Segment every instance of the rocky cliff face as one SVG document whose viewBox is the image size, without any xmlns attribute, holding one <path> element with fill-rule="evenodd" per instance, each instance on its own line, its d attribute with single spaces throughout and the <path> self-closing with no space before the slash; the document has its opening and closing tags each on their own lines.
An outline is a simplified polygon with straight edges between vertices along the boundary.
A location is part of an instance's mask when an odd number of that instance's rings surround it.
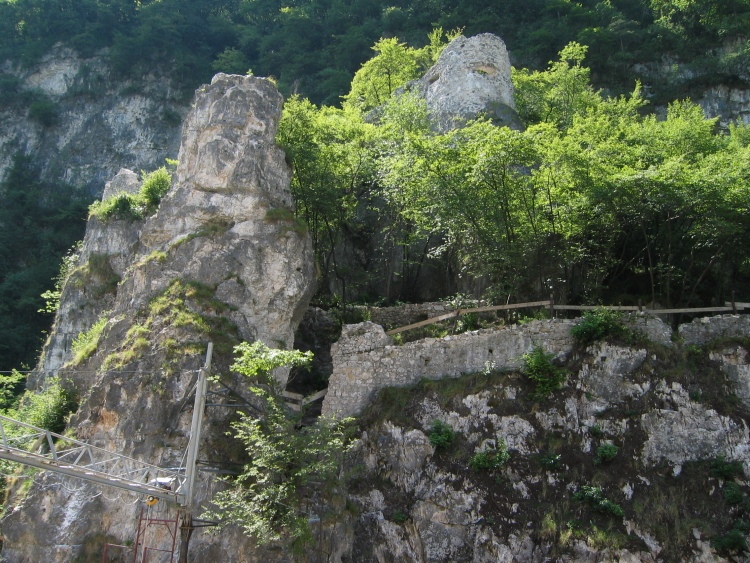
<svg viewBox="0 0 750 563">
<path fill-rule="evenodd" d="M 183 94 L 173 88 L 168 77 L 159 75 L 157 68 L 152 74 L 137 79 L 121 80 L 110 67 L 105 52 L 89 58 L 82 58 L 71 49 L 58 45 L 42 58 L 39 63 L 26 69 L 6 62 L 0 65 L 0 76 L 17 80 L 19 92 L 13 100 L 5 100 L 0 109 L 0 182 L 4 177 L 16 153 L 33 156 L 43 179 L 52 184 L 63 182 L 85 188 L 92 194 L 101 195 L 104 184 L 122 167 L 151 170 L 163 165 L 165 157 L 175 158 L 179 145 L 181 123 L 188 109 L 188 103 Z M 36 103 L 36 109 L 44 108 L 43 114 L 33 111 Z"/>
<path fill-rule="evenodd" d="M 534 397 L 531 382 L 517 371 L 491 371 L 442 382 L 428 381 L 382 394 L 365 414 L 355 462 L 361 468 L 350 489 L 349 503 L 355 507 L 352 562 L 540 561 L 677 561 L 710 562 L 747 560 L 725 544 L 727 537 L 746 539 L 745 517 L 750 468 L 747 387 L 747 316 L 699 320 L 680 331 L 683 348 L 643 341 L 642 347 L 603 343 L 570 352 L 565 385 L 546 400 Z M 454 431 L 454 439 L 441 447 L 431 439 L 436 420 Z M 509 456 L 505 463 L 481 462 L 506 449 Z M 476 353 L 485 350 L 487 337 L 476 333 Z M 471 350 L 471 334 L 466 334 L 465 350 Z M 519 327 L 533 336 L 539 329 Z M 508 333 L 509 343 L 518 338 Z"/>
<path fill-rule="evenodd" d="M 64 288 L 60 315 L 43 357 L 49 369 L 67 362 L 59 372 L 81 395 L 81 407 L 70 424 L 79 439 L 162 466 L 179 467 L 187 443 L 190 420 L 189 394 L 209 340 L 216 344 L 215 368 L 220 372 L 231 360 L 231 345 L 241 340 L 261 340 L 274 347 L 288 347 L 313 289 L 314 275 L 310 238 L 294 221 L 288 187 L 291 173 L 280 150 L 273 144 L 283 100 L 272 84 L 264 79 L 219 74 L 210 85 L 199 89 L 183 130 L 180 163 L 173 186 L 155 215 L 143 221 L 114 220 L 105 224 L 95 221 L 89 223 L 80 264 Z M 88 560 L 90 547 L 111 540 L 122 544 L 134 538 L 139 500 L 44 474 L 7 515 L 2 524 L 5 562 Z M 245 559 L 217 556 L 228 551 L 228 540 L 240 554 L 245 543 L 230 531 L 219 538 L 196 534 L 192 547 L 196 560 L 268 560 L 261 551 Z M 202 455 L 219 462 L 226 460 L 226 409 L 210 421 Z M 106 321 L 95 352 L 88 358 L 74 358 L 70 350 L 71 337 L 92 326 L 98 317 Z M 134 174 L 121 171 L 115 183 L 132 190 Z M 200 496 L 208 498 L 211 479 L 203 478 Z"/>
</svg>

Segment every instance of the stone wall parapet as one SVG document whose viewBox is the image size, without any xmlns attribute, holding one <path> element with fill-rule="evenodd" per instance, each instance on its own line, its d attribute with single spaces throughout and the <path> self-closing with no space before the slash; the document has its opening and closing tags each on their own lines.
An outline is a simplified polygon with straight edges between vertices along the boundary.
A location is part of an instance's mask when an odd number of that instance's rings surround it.
<svg viewBox="0 0 750 563">
<path fill-rule="evenodd" d="M 722 315 L 695 319 L 691 322 L 679 326 L 678 333 L 685 345 L 704 345 L 712 341 L 722 338 L 735 338 L 750 337 L 750 315 L 728 314 Z"/>
<path fill-rule="evenodd" d="M 333 372 L 329 380 L 328 393 L 323 404 L 323 414 L 341 417 L 356 415 L 375 398 L 378 391 L 385 387 L 402 387 L 412 385 L 423 379 L 453 378 L 487 369 L 517 369 L 521 367 L 523 355 L 538 347 L 563 359 L 572 352 L 574 343 L 570 330 L 580 319 L 551 319 L 474 331 L 438 338 L 427 338 L 397 346 L 380 325 L 370 321 L 343 327 L 340 340 L 332 346 Z M 704 344 L 720 338 L 733 337 L 746 337 L 750 335 L 750 315 L 724 315 L 698 319 L 679 327 L 679 334 L 685 345 Z M 627 316 L 626 321 L 632 328 L 642 331 L 652 341 L 665 346 L 673 346 L 671 328 L 659 318 L 651 315 L 636 314 Z"/>
<path fill-rule="evenodd" d="M 481 371 L 489 367 L 496 369 L 514 369 L 521 366 L 523 355 L 538 346 L 561 357 L 572 352 L 573 340 L 569 329 L 576 321 L 554 319 L 469 332 L 437 339 L 428 338 L 398 346 L 393 345 L 381 326 L 369 321 L 344 327 L 341 338 L 332 348 L 334 369 L 329 381 L 329 390 L 323 405 L 323 415 L 349 416 L 359 413 L 375 396 L 380 388 L 412 385 L 422 379 L 437 379 Z"/>
</svg>

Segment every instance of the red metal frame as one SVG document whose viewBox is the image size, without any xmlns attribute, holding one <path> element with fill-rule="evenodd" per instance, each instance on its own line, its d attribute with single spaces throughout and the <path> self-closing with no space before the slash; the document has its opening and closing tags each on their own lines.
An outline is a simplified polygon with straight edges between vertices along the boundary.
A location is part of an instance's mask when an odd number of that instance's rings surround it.
<svg viewBox="0 0 750 563">
<path fill-rule="evenodd" d="M 141 506 L 135 542 L 130 546 L 109 543 L 105 545 L 103 554 L 102 563 L 108 563 L 108 557 L 111 547 L 133 552 L 133 563 L 148 563 L 149 553 L 170 553 L 170 563 L 174 561 L 177 534 L 179 529 L 178 523 L 179 519 L 178 514 L 173 518 L 166 518 L 157 510 L 157 505 L 151 507 Z M 166 528 L 168 534 L 171 538 L 171 546 L 166 549 L 146 544 L 148 530 L 161 525 Z M 165 513 L 170 509 L 166 506 Z"/>
</svg>

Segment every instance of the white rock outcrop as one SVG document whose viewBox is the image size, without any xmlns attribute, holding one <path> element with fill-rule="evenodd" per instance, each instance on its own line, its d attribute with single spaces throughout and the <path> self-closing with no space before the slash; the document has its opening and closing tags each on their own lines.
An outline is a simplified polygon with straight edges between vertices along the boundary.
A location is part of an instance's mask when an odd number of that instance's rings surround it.
<svg viewBox="0 0 750 563">
<path fill-rule="evenodd" d="M 492 34 L 486 33 L 467 38 L 460 35 L 444 49 L 435 65 L 428 70 L 423 77 L 406 85 L 401 91 L 410 90 L 415 91 L 425 99 L 435 128 L 441 132 L 454 129 L 481 115 L 492 118 L 498 125 L 506 125 L 517 129 L 523 127 L 516 113 L 509 56 L 503 40 Z"/>
</svg>

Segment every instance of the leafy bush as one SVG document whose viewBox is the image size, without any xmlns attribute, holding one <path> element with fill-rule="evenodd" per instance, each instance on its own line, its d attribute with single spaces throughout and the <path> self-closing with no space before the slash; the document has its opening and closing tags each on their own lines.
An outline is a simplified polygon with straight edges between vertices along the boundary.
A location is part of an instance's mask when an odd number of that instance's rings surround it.
<svg viewBox="0 0 750 563">
<path fill-rule="evenodd" d="M 104 222 L 114 219 L 131 220 L 137 220 L 142 219 L 155 212 L 161 200 L 171 187 L 171 175 L 165 166 L 145 175 L 140 188 L 138 194 L 120 193 L 105 200 L 94 202 L 89 208 L 89 217 L 95 217 Z"/>
<path fill-rule="evenodd" d="M 745 534 L 740 530 L 735 528 L 723 535 L 715 537 L 711 541 L 711 546 L 721 554 L 726 555 L 733 553 L 748 551 L 748 546 L 745 538 Z"/>
<path fill-rule="evenodd" d="M 170 189 L 171 185 L 171 174 L 167 171 L 166 167 L 162 167 L 145 175 L 138 195 L 145 205 L 148 211 L 154 211 L 162 199 Z"/>
<path fill-rule="evenodd" d="M 73 358 L 72 362 L 75 366 L 91 356 L 96 351 L 99 340 L 107 323 L 108 317 L 108 312 L 103 312 L 100 317 L 89 330 L 80 333 L 74 339 L 72 344 Z"/>
<path fill-rule="evenodd" d="M 14 369 L 10 374 L 0 374 L 0 410 L 4 410 L 12 406 L 15 402 L 17 397 L 24 387 L 25 386 L 26 376 Z"/>
<path fill-rule="evenodd" d="M 479 317 L 477 313 L 466 313 L 459 318 L 456 324 L 456 333 L 460 333 L 479 329 L 480 327 Z"/>
<path fill-rule="evenodd" d="M 609 337 L 621 337 L 627 335 L 628 329 L 623 325 L 621 315 L 617 312 L 602 308 L 594 311 L 588 311 L 584 314 L 579 323 L 571 328 L 571 333 L 579 344 L 585 346 Z"/>
<path fill-rule="evenodd" d="M 64 388 L 58 378 L 50 378 L 45 387 L 40 391 L 26 391 L 19 399 L 16 407 L 7 411 L 8 416 L 26 423 L 58 433 L 62 433 L 66 425 L 66 417 L 78 407 L 74 394 Z"/>
<path fill-rule="evenodd" d="M 562 369 L 555 366 L 552 362 L 555 354 L 548 354 L 540 347 L 535 347 L 531 353 L 523 355 L 524 368 L 523 369 L 524 374 L 535 383 L 534 395 L 539 398 L 547 398 L 555 391 L 559 389 L 565 378 L 566 372 Z"/>
<path fill-rule="evenodd" d="M 496 450 L 487 450 L 475 453 L 469 461 L 469 467 L 476 471 L 490 471 L 497 470 L 507 464 L 510 459 L 510 455 L 508 451 L 505 442 L 501 440 Z"/>
<path fill-rule="evenodd" d="M 587 504 L 596 511 L 604 514 L 616 517 L 622 517 L 624 513 L 623 509 L 617 504 L 611 501 L 604 496 L 601 487 L 586 486 L 585 485 L 580 488 L 582 489 L 573 495 L 574 500 Z"/>
<path fill-rule="evenodd" d="M 598 447 L 595 454 L 594 463 L 598 465 L 599 464 L 609 462 L 613 460 L 616 456 L 619 450 L 614 444 L 603 444 Z"/>
<path fill-rule="evenodd" d="M 561 464 L 561 454 L 547 453 L 540 458 L 540 462 L 542 466 L 549 470 L 554 470 L 559 468 Z"/>
<path fill-rule="evenodd" d="M 441 449 L 446 448 L 453 443 L 455 436 L 453 429 L 447 424 L 439 420 L 435 420 L 432 425 L 429 435 L 430 443 L 436 448 Z"/>
<path fill-rule="evenodd" d="M 324 487 L 334 487 L 339 480 L 348 441 L 347 426 L 352 419 L 337 420 L 320 417 L 314 425 L 301 427 L 299 419 L 288 416 L 282 397 L 264 383 L 271 381 L 273 368 L 309 362 L 310 356 L 297 351 L 271 350 L 261 343 L 243 343 L 234 348 L 238 356 L 231 369 L 249 378 L 250 390 L 262 405 L 262 418 L 258 418 L 256 413 L 248 414 L 242 413 L 240 420 L 231 424 L 235 437 L 242 442 L 249 459 L 239 477 L 227 481 L 230 487 L 216 494 L 213 502 L 221 510 L 205 515 L 222 521 L 222 525 L 233 524 L 242 528 L 245 534 L 262 544 L 280 540 L 284 536 L 291 539 L 297 549 L 312 540 L 308 516 L 303 510 L 304 501 L 318 495 Z M 323 510 L 330 503 L 315 503 L 316 511 Z"/>
<path fill-rule="evenodd" d="M 728 504 L 733 505 L 737 505 L 742 503 L 745 497 L 739 485 L 733 482 L 726 483 L 723 493 L 723 495 Z"/>
<path fill-rule="evenodd" d="M 722 456 L 720 456 L 711 462 L 711 474 L 716 477 L 726 480 L 731 480 L 744 474 L 743 471 L 742 464 L 737 461 L 729 462 Z"/>
<path fill-rule="evenodd" d="M 391 518 L 392 521 L 398 524 L 402 524 L 408 520 L 408 515 L 402 511 L 399 510 L 394 513 Z"/>
</svg>

